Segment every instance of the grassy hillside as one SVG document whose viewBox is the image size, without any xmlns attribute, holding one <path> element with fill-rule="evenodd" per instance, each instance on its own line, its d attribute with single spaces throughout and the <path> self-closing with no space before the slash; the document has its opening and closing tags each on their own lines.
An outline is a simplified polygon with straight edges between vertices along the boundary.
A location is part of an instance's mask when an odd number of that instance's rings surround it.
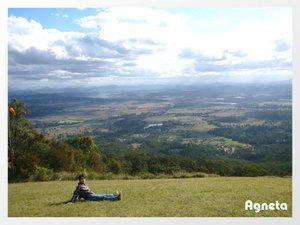
<svg viewBox="0 0 300 225">
<path fill-rule="evenodd" d="M 96 193 L 112 193 L 117 189 L 123 191 L 123 200 L 116 202 L 92 202 L 79 200 L 74 204 L 68 205 L 62 204 L 63 201 L 69 200 L 76 186 L 76 182 L 67 181 L 20 183 L 8 184 L 8 217 L 15 217 L 121 217 L 250 217 L 254 216 L 269 217 L 288 217 L 292 216 L 292 178 L 264 177 L 258 177 L 254 178 L 244 177 L 217 177 L 215 178 L 171 179 L 137 180 L 113 180 L 87 181 L 88 186 Z M 244 210 L 245 201 L 248 199 L 260 203 L 264 202 L 268 203 L 277 201 L 288 203 L 288 211 L 262 211 L 259 213 Z"/>
</svg>

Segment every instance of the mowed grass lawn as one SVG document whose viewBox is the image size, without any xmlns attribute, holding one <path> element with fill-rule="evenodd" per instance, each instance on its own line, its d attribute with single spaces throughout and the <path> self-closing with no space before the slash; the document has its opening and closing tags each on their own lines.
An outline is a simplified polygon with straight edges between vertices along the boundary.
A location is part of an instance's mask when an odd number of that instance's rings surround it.
<svg viewBox="0 0 300 225">
<path fill-rule="evenodd" d="M 292 178 L 266 177 L 258 177 L 254 178 L 244 177 L 209 177 L 205 178 L 177 179 L 130 180 L 111 180 L 87 181 L 88 186 L 96 193 L 111 193 L 118 189 L 123 191 L 123 201 L 107 201 L 95 202 L 79 200 L 74 204 L 62 204 L 62 202 L 70 199 L 77 184 L 76 181 L 31 182 L 27 183 L 16 183 L 8 185 L 8 216 L 11 217 L 251 217 L 255 216 L 268 217 L 288 217 L 292 216 Z M 277 201 L 288 203 L 288 211 L 262 211 L 258 213 L 243 210 L 245 202 L 247 199 L 260 203 L 264 202 L 269 203 Z"/>
</svg>

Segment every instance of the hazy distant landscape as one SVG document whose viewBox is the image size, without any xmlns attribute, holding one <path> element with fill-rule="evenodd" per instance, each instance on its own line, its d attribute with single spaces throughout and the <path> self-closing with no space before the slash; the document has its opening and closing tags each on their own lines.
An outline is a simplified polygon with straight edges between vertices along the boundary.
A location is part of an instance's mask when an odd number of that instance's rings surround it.
<svg viewBox="0 0 300 225">
<path fill-rule="evenodd" d="M 231 85 L 227 84 L 217 84 L 193 86 L 154 88 L 149 88 L 145 90 L 133 90 L 124 88 L 110 87 L 77 91 L 66 91 L 62 93 L 10 93 L 10 97 L 14 97 L 24 101 L 31 111 L 28 116 L 36 128 L 49 138 L 62 140 L 82 136 L 92 136 L 102 154 L 120 159 L 133 151 L 139 151 L 149 156 L 178 156 L 187 157 L 195 161 L 199 160 L 220 158 L 227 160 L 234 159 L 243 160 L 260 165 L 265 162 L 263 167 L 267 174 L 282 175 L 291 175 L 292 169 L 292 106 L 291 83 L 252 84 Z"/>
</svg>

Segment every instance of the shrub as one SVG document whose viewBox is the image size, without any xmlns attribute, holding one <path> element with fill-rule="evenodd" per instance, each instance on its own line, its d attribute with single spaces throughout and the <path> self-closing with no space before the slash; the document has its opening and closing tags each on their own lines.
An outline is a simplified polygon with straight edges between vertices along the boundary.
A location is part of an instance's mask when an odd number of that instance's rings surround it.
<svg viewBox="0 0 300 225">
<path fill-rule="evenodd" d="M 48 181 L 53 179 L 54 175 L 53 170 L 43 167 L 39 166 L 36 166 L 33 171 L 29 178 L 29 181 Z"/>
</svg>

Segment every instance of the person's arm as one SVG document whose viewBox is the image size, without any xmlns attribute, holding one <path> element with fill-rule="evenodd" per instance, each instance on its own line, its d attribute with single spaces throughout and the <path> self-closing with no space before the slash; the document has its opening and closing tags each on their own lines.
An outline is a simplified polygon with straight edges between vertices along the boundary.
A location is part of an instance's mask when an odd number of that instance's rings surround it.
<svg viewBox="0 0 300 225">
<path fill-rule="evenodd" d="M 67 203 L 74 203 L 79 196 L 80 186 L 81 185 L 78 185 L 74 192 L 72 197 L 70 201 Z"/>
</svg>

